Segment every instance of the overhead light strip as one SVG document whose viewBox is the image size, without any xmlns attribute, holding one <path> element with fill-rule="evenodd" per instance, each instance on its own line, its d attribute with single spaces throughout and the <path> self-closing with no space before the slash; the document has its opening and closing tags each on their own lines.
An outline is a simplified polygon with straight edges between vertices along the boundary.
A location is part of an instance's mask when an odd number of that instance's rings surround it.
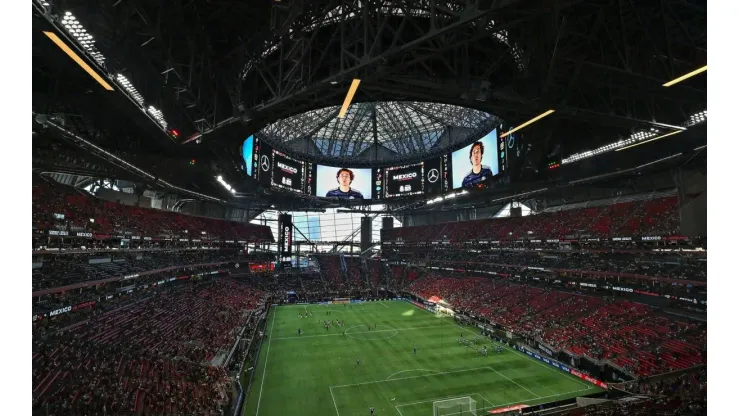
<svg viewBox="0 0 740 416">
<path fill-rule="evenodd" d="M 524 123 L 507 132 L 500 135 L 500 138 L 503 138 L 529 125 L 555 112 L 555 110 L 551 109 L 547 111 Z"/>
<path fill-rule="evenodd" d="M 707 71 L 707 66 L 698 69 L 681 76 L 664 84 L 663 83 L 663 87 L 669 87 L 676 84 L 694 76 Z"/>
<path fill-rule="evenodd" d="M 83 60 L 53 32 L 43 31 L 44 34 L 70 57 L 104 88 L 109 91 L 113 91 L 113 88 L 95 71 Z"/>
<path fill-rule="evenodd" d="M 360 79 L 353 79 L 353 80 L 349 89 L 347 95 L 341 108 L 339 113 L 338 118 L 344 118 L 345 115 L 360 84 Z"/>
<path fill-rule="evenodd" d="M 596 149 L 586 151 L 574 154 L 562 160 L 562 165 L 575 162 L 601 154 L 612 151 L 632 145 L 641 143 L 649 139 L 653 139 L 657 134 L 658 130 L 653 128 L 648 131 L 641 131 L 633 134 L 627 139 L 620 139 L 619 141 L 602 146 Z M 654 123 L 663 126 L 669 126 L 680 132 L 685 128 L 692 127 L 697 125 L 706 123 L 707 119 L 707 109 L 691 115 L 688 120 L 681 124 L 681 127 L 658 123 Z"/>
<path fill-rule="evenodd" d="M 683 132 L 683 130 L 678 130 L 647 140 L 641 142 L 617 149 L 617 151 L 621 151 L 641 145 L 650 142 L 667 137 Z"/>
</svg>

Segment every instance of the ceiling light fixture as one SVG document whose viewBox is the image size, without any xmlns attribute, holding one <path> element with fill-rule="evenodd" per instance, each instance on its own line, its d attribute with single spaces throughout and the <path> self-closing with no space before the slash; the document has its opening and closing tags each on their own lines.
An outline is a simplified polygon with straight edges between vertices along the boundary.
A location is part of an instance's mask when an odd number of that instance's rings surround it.
<svg viewBox="0 0 740 416">
<path fill-rule="evenodd" d="M 113 88 L 96 72 L 67 45 L 53 32 L 44 31 L 43 33 L 83 69 L 102 86 L 109 91 L 113 91 Z"/>
<path fill-rule="evenodd" d="M 522 124 L 521 124 L 513 129 L 512 129 L 507 132 L 500 135 L 500 138 L 503 138 L 529 125 L 555 112 L 555 110 L 551 109 L 547 111 Z"/>
<path fill-rule="evenodd" d="M 152 106 L 149 106 L 147 110 L 148 113 L 161 125 L 163 129 L 167 129 L 168 124 L 164 118 L 162 111 Z"/>
<path fill-rule="evenodd" d="M 360 79 L 353 79 L 352 83 L 348 91 L 347 95 L 341 108 L 339 113 L 338 118 L 344 118 L 345 115 L 351 103 L 357 89 L 360 83 Z"/>
<path fill-rule="evenodd" d="M 128 79 L 124 75 L 120 74 L 116 74 L 116 80 L 129 94 L 141 107 L 144 107 L 144 101 L 143 97 Z"/>
<path fill-rule="evenodd" d="M 699 74 L 707 71 L 707 67 L 706 65 L 703 67 L 698 69 L 681 76 L 664 84 L 663 83 L 663 87 L 669 87 L 676 84 L 681 82 L 689 78 Z"/>
<path fill-rule="evenodd" d="M 643 131 L 632 134 L 628 139 L 622 139 L 617 142 L 602 146 L 596 149 L 586 151 L 574 154 L 562 160 L 562 165 L 571 163 L 595 156 L 606 152 L 619 149 L 640 142 L 644 140 L 651 139 L 658 134 L 658 130 L 652 127 L 649 131 Z M 685 122 L 681 123 L 681 127 L 692 127 L 699 124 L 703 124 L 707 122 L 707 109 L 691 115 Z M 671 126 L 680 132 L 679 127 L 660 123 L 655 124 L 666 126 Z"/>
<path fill-rule="evenodd" d="M 641 142 L 617 149 L 617 151 L 620 151 L 635 147 L 640 145 L 673 135 L 684 132 L 682 131 L 684 130 L 678 130 L 647 140 L 641 141 Z"/>
<path fill-rule="evenodd" d="M 84 52 L 94 59 L 101 67 L 105 68 L 105 63 L 106 59 L 96 48 L 94 44 L 96 42 L 91 34 L 86 31 L 86 30 L 70 11 L 65 12 L 60 21 L 62 27 L 69 35 L 73 39 L 84 49 Z"/>
</svg>

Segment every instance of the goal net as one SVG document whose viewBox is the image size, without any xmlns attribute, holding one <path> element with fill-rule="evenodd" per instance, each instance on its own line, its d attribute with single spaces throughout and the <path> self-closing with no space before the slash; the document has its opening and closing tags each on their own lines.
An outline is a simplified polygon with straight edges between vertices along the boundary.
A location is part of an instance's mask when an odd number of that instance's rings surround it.
<svg viewBox="0 0 740 416">
<path fill-rule="evenodd" d="M 454 416 L 458 415 L 463 416 L 476 416 L 476 402 L 468 396 L 462 397 L 437 401 L 433 402 L 434 416 Z"/>
</svg>

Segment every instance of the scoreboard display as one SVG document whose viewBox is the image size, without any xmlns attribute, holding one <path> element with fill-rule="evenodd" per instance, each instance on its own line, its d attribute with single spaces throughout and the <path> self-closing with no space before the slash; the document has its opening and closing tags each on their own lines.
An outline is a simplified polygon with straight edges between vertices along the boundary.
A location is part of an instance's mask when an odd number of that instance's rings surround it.
<svg viewBox="0 0 740 416">
<path fill-rule="evenodd" d="M 390 198 L 403 197 L 424 194 L 425 185 L 425 175 L 424 162 L 420 163 L 384 169 L 384 189 L 383 198 Z"/>
<path fill-rule="evenodd" d="M 305 177 L 306 163 L 292 158 L 278 151 L 273 151 L 272 167 L 271 174 L 271 185 L 274 187 L 298 193 L 305 193 L 306 188 L 305 183 Z"/>
<path fill-rule="evenodd" d="M 274 148 L 257 136 L 249 136 L 244 142 L 241 149 L 247 175 L 255 179 L 261 187 L 279 189 L 296 193 L 326 198 L 361 200 L 365 199 L 388 200 L 424 195 L 430 196 L 444 194 L 456 189 L 483 189 L 499 183 L 499 174 L 506 172 L 509 159 L 517 159 L 521 142 L 520 137 L 512 135 L 499 137 L 498 132 L 506 130 L 501 124 L 476 141 L 455 151 L 414 163 L 397 166 L 365 168 L 319 165 L 290 156 Z"/>
</svg>

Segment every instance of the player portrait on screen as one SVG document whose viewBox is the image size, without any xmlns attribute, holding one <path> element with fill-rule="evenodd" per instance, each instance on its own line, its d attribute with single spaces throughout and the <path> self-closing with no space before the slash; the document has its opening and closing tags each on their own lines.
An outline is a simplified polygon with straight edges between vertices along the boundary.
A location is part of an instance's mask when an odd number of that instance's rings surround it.
<svg viewBox="0 0 740 416">
<path fill-rule="evenodd" d="M 470 172 L 464 177 L 462 184 L 462 188 L 472 188 L 477 187 L 485 181 L 493 176 L 493 173 L 490 167 L 482 164 L 482 159 L 484 151 L 484 145 L 480 140 L 471 145 L 469 157 L 472 168 Z"/>
<path fill-rule="evenodd" d="M 347 199 L 364 199 L 362 193 L 356 190 L 351 188 L 351 184 L 354 179 L 354 174 L 352 170 L 346 168 L 342 168 L 337 171 L 336 178 L 339 186 L 338 187 L 327 192 L 325 197 L 333 197 Z"/>
</svg>

